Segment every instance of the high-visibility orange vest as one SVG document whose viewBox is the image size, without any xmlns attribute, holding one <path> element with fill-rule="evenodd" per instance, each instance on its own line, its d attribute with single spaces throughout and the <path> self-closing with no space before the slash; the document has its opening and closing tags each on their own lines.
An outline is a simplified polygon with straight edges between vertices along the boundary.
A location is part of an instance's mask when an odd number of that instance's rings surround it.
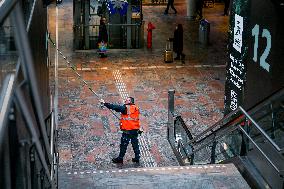
<svg viewBox="0 0 284 189">
<path fill-rule="evenodd" d="M 133 104 L 134 105 L 126 105 L 127 110 L 127 114 L 121 114 L 120 125 L 120 129 L 123 130 L 133 130 L 138 129 L 140 128 L 139 115 L 139 110 L 137 106 Z"/>
</svg>

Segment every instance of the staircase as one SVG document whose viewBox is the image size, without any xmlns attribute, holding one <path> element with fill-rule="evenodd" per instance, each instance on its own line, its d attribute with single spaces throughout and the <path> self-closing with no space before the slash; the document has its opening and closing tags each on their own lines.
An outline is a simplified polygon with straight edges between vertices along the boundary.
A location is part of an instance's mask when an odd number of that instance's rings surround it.
<svg viewBox="0 0 284 189">
<path fill-rule="evenodd" d="M 182 118 L 174 113 L 173 93 L 169 93 L 169 102 L 173 103 L 169 105 L 168 138 L 170 143 L 180 164 L 183 165 L 206 164 L 223 163 L 232 163 L 236 166 L 248 183 L 253 188 L 267 188 L 284 189 L 284 145 L 283 141 L 284 135 L 284 88 L 282 88 L 247 111 L 240 107 L 227 115 L 222 119 L 207 129 L 193 137 L 193 136 L 185 124 Z"/>
<path fill-rule="evenodd" d="M 148 168 L 137 168 L 113 170 L 107 170 L 83 171 L 69 172 L 59 171 L 59 189 L 73 189 L 82 188 L 86 189 L 91 188 L 114 189 L 122 189 L 126 188 L 129 189 L 169 189 L 204 188 L 208 189 L 221 188 L 241 188 L 243 189 L 250 188 L 237 169 L 233 164 L 225 164 L 221 165 L 217 164 L 210 164 L 212 165 L 189 166 L 162 167 Z"/>
</svg>

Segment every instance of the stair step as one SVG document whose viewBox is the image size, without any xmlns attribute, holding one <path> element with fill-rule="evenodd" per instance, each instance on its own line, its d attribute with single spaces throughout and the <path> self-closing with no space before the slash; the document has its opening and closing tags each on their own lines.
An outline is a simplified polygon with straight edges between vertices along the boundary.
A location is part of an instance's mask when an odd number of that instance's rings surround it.
<svg viewBox="0 0 284 189">
<path fill-rule="evenodd" d="M 66 172 L 61 170 L 59 172 L 59 188 L 62 189 L 92 188 L 117 189 L 131 188 L 140 189 L 148 189 L 183 188 L 204 188 L 208 189 L 219 188 L 250 188 L 240 174 L 237 169 L 233 164 L 210 164 L 212 165 L 192 166 L 159 167 L 151 168 L 136 168 L 113 170 L 105 170 L 83 171 Z"/>
</svg>

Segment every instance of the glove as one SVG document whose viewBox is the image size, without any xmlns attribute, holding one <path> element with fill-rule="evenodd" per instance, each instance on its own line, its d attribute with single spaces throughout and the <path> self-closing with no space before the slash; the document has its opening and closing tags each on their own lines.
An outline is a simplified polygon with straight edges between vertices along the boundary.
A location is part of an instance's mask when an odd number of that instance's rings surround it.
<svg viewBox="0 0 284 189">
<path fill-rule="evenodd" d="M 143 132 L 143 130 L 138 130 L 138 134 L 141 135 Z"/>
<path fill-rule="evenodd" d="M 100 103 L 101 107 L 103 107 L 105 102 L 103 99 L 100 99 Z"/>
</svg>

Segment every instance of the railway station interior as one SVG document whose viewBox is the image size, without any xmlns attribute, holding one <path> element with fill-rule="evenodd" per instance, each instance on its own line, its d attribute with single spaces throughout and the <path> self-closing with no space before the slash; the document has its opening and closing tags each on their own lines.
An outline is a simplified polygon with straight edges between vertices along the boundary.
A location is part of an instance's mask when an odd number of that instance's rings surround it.
<svg viewBox="0 0 284 189">
<path fill-rule="evenodd" d="M 172 0 L 0 0 L 0 183 L 1 189 L 137 189 L 217 189 L 221 188 L 240 189 L 250 188 L 265 189 L 284 189 L 284 18 L 284 0 L 174 0 L 172 9 Z M 133 97 L 132 105 L 125 105 L 128 118 L 123 118 L 124 114 L 110 109 L 109 104 L 123 104 L 129 97 Z M 118 159 L 123 141 L 126 134 L 130 139 L 124 159 Z M 133 123 L 140 125 L 135 135 L 129 135 L 130 131 L 121 127 Z M 140 155 L 138 157 L 134 139 L 138 138 Z M 133 106 L 140 116 L 133 119 Z"/>
</svg>

